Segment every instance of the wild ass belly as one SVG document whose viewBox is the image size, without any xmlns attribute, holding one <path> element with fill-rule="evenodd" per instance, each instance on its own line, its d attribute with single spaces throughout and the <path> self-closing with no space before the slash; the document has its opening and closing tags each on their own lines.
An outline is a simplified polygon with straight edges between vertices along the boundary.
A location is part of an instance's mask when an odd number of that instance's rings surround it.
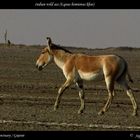
<svg viewBox="0 0 140 140">
<path fill-rule="evenodd" d="M 81 79 L 89 81 L 92 80 L 96 81 L 94 80 L 99 81 L 103 80 L 104 76 L 103 77 L 103 72 L 102 71 L 96 72 L 83 72 L 79 70 L 78 72 L 81 78 Z"/>
</svg>

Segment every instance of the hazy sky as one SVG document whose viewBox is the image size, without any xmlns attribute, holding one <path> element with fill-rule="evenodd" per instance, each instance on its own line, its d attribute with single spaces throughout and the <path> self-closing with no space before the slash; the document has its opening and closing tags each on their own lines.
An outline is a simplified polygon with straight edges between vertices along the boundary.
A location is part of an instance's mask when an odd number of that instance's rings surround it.
<svg viewBox="0 0 140 140">
<path fill-rule="evenodd" d="M 61 45 L 81 47 L 93 48 L 116 47 L 121 46 L 140 47 L 140 10 L 135 9 L 131 10 L 120 9 L 114 10 L 93 9 L 88 10 L 76 9 L 77 10 L 71 9 L 72 10 L 64 9 L 65 10 L 59 9 L 54 9 L 48 10 L 50 9 L 22 10 L 4 10 L 0 10 L 0 42 L 4 42 L 4 33 L 7 28 L 8 33 L 8 37 L 13 43 L 18 44 L 38 44 L 42 45 L 46 43 L 45 37 L 50 36 L 55 43 Z"/>
</svg>

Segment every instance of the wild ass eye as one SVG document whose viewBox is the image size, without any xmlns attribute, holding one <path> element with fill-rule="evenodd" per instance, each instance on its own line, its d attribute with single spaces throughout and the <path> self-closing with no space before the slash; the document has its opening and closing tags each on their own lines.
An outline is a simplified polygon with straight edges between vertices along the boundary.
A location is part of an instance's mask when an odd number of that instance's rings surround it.
<svg viewBox="0 0 140 140">
<path fill-rule="evenodd" d="M 42 54 L 46 53 L 46 51 L 42 51 Z"/>
</svg>

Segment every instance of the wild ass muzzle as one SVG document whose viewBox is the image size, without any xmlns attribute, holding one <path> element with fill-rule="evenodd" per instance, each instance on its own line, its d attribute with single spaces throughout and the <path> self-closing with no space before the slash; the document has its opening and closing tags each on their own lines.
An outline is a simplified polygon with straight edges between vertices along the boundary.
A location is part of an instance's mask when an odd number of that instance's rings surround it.
<svg viewBox="0 0 140 140">
<path fill-rule="evenodd" d="M 109 108 L 113 98 L 115 94 L 114 93 L 114 86 L 115 82 L 116 82 L 123 87 L 130 99 L 132 103 L 133 107 L 133 111 L 132 115 L 134 116 L 137 115 L 137 104 L 131 89 L 128 84 L 126 77 L 127 75 L 130 82 L 133 82 L 129 73 L 128 68 L 127 62 L 121 57 L 117 55 L 100 55 L 96 56 L 86 55 L 81 53 L 75 54 L 77 53 L 72 53 L 69 51 L 53 43 L 50 37 L 47 37 L 47 46 L 43 49 L 41 54 L 37 60 L 36 65 L 36 67 L 40 70 L 41 70 L 47 65 L 53 61 L 63 72 L 64 75 L 66 79 L 65 83 L 59 88 L 57 97 L 54 105 L 54 109 L 55 111 L 58 107 L 63 93 L 64 93 L 65 89 L 69 87 L 72 83 L 76 84 L 77 87 L 79 91 L 79 95 L 81 103 L 81 105 L 78 111 L 78 115 L 84 111 L 85 106 L 84 95 L 83 80 L 94 80 L 98 81 L 105 80 L 106 85 L 108 93 L 108 98 L 104 107 L 100 110 L 98 114 L 100 115 L 105 113 Z"/>
</svg>

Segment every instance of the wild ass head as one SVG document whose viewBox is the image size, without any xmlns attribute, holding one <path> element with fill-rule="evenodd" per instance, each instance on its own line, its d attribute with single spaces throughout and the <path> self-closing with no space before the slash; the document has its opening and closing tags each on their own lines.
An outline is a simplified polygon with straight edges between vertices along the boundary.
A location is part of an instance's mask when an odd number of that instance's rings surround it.
<svg viewBox="0 0 140 140">
<path fill-rule="evenodd" d="M 48 43 L 47 47 L 44 48 L 41 53 L 39 57 L 36 62 L 36 67 L 39 69 L 37 70 L 41 70 L 52 61 L 52 56 L 50 46 L 51 48 L 52 43 L 51 38 L 47 37 L 47 41 Z"/>
</svg>

